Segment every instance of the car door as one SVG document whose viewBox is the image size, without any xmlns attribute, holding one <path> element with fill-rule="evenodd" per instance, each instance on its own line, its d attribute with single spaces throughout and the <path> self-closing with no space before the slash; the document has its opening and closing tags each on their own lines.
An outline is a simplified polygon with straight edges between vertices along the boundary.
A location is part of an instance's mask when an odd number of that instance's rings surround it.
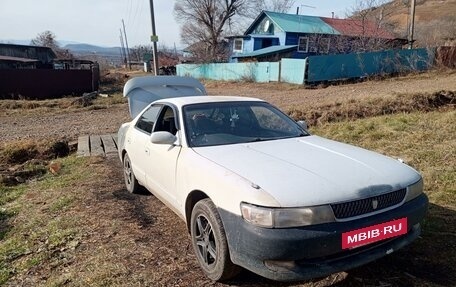
<svg viewBox="0 0 456 287">
<path fill-rule="evenodd" d="M 179 205 L 176 201 L 176 168 L 179 154 L 182 146 L 177 145 L 154 144 L 149 139 L 146 144 L 146 150 L 148 150 L 148 154 L 149 160 L 145 161 L 146 179 L 147 187 L 158 193 L 167 201 L 176 207 Z M 169 132 L 175 135 L 179 138 L 176 113 L 177 115 L 177 109 L 167 105 L 164 105 L 154 127 L 154 132 L 163 131 Z"/>
<path fill-rule="evenodd" d="M 152 105 L 144 111 L 135 124 L 134 128 L 130 129 L 130 133 L 127 135 L 126 142 L 126 149 L 129 155 L 134 173 L 137 179 L 142 185 L 146 185 L 146 178 L 145 178 L 147 163 L 148 157 L 149 159 L 148 151 L 146 148 L 146 143 L 150 141 L 150 137 L 155 124 L 157 118 L 163 106 L 161 105 Z"/>
</svg>

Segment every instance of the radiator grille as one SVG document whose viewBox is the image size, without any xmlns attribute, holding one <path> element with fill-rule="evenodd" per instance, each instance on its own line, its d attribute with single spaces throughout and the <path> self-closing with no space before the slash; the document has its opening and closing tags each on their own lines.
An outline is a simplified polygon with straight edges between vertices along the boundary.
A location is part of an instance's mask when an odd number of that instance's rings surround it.
<svg viewBox="0 0 456 287">
<path fill-rule="evenodd" d="M 404 198 L 406 194 L 406 189 L 402 189 L 400 190 L 385 194 L 364 199 L 336 204 L 330 204 L 336 218 L 343 219 L 357 216 L 377 211 L 399 204 Z"/>
</svg>

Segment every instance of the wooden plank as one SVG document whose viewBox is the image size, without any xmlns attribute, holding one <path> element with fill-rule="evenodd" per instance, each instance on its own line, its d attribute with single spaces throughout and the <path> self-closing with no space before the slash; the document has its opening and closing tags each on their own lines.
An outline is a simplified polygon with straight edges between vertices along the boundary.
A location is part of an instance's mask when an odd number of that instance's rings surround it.
<svg viewBox="0 0 456 287">
<path fill-rule="evenodd" d="M 106 156 L 115 155 L 117 154 L 117 148 L 111 135 L 105 134 L 107 135 L 100 135 L 101 139 L 104 149 Z"/>
<path fill-rule="evenodd" d="M 89 137 L 88 135 L 86 135 L 78 137 L 78 143 L 77 152 L 77 156 L 90 156 Z"/>
<path fill-rule="evenodd" d="M 114 141 L 117 148 L 118 148 L 118 134 L 116 133 L 115 133 L 111 134 L 111 135 Z"/>
<path fill-rule="evenodd" d="M 99 135 L 91 135 L 90 138 L 90 146 L 91 156 L 103 156 L 105 155 L 104 152 L 102 145 L 101 139 Z"/>
</svg>

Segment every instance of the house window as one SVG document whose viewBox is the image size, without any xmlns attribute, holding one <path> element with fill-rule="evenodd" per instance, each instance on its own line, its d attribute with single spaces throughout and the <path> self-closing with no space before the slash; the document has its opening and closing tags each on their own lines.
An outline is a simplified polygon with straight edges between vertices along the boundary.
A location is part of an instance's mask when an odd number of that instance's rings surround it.
<svg viewBox="0 0 456 287">
<path fill-rule="evenodd" d="M 242 52 L 243 50 L 243 39 L 241 38 L 237 39 L 234 39 L 234 44 L 233 51 L 236 52 Z"/>
<path fill-rule="evenodd" d="M 299 37 L 298 46 L 298 52 L 308 52 L 309 37 Z"/>
<path fill-rule="evenodd" d="M 330 43 L 330 38 L 321 38 L 319 42 L 319 51 L 320 53 L 325 54 L 329 53 Z"/>
</svg>

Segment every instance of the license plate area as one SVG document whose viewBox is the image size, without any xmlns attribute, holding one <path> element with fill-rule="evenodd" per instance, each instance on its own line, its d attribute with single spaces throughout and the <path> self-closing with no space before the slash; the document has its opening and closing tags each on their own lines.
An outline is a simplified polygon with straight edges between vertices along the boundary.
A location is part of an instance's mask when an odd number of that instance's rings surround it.
<svg viewBox="0 0 456 287">
<path fill-rule="evenodd" d="M 355 248 L 376 242 L 386 239 L 399 236 L 407 233 L 407 218 L 402 218 L 390 221 L 383 223 L 370 226 L 343 233 L 342 234 L 342 249 L 351 249 Z"/>
</svg>

